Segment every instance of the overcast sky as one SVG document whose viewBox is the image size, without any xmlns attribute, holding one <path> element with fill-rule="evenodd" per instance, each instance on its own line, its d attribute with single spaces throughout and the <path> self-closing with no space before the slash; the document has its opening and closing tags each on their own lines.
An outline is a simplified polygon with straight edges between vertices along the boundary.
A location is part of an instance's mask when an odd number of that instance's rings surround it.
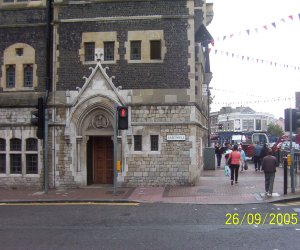
<svg viewBox="0 0 300 250">
<path fill-rule="evenodd" d="M 259 112 L 267 112 L 273 114 L 275 118 L 284 117 L 284 108 L 295 107 L 295 92 L 300 90 L 300 55 L 300 0 L 210 0 L 214 5 L 214 19 L 207 28 L 215 40 L 210 52 L 211 68 L 213 78 L 210 84 L 211 93 L 214 98 L 211 110 L 216 112 L 223 106 L 248 106 Z"/>
</svg>

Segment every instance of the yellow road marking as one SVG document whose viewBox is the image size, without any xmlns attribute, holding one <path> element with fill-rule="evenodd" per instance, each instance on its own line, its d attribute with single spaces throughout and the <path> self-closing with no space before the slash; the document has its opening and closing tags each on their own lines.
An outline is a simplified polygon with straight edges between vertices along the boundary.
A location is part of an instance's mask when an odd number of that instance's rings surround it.
<svg viewBox="0 0 300 250">
<path fill-rule="evenodd" d="M 294 202 L 280 203 L 273 203 L 274 206 L 299 206 L 300 205 L 300 201 L 298 202 Z"/>
<path fill-rule="evenodd" d="M 98 205 L 117 206 L 139 206 L 139 203 L 133 203 L 135 202 L 129 203 L 123 202 L 125 203 L 119 202 L 121 203 L 115 202 L 102 202 L 104 203 L 98 202 L 48 202 L 50 203 L 44 202 L 39 203 L 37 202 L 27 203 L 23 203 L 19 202 L 21 203 L 0 203 L 0 206 L 48 206 L 67 205 Z"/>
</svg>

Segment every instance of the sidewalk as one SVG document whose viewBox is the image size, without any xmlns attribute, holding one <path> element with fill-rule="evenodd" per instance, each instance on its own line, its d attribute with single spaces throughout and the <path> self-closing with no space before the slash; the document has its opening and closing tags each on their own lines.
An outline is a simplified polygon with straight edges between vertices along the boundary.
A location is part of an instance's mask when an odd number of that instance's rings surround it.
<svg viewBox="0 0 300 250">
<path fill-rule="evenodd" d="M 258 203 L 271 202 L 295 199 L 300 198 L 300 182 L 299 175 L 295 175 L 296 187 L 295 193 L 291 193 L 290 183 L 288 187 L 288 195 L 283 195 L 283 168 L 277 168 L 273 193 L 273 197 L 269 198 L 264 197 L 264 173 L 254 171 L 254 166 L 250 162 L 248 170 L 239 174 L 239 183 L 231 186 L 229 178 L 225 176 L 223 168 L 212 170 L 205 170 L 202 174 L 197 185 L 188 187 L 159 187 L 117 188 L 114 195 L 112 186 L 93 186 L 82 188 L 59 190 L 50 189 L 47 195 L 43 190 L 38 191 L 34 190 L 22 190 L 0 189 L 0 203 L 33 202 L 142 202 L 181 203 L 210 204 L 235 204 Z M 290 182 L 290 177 L 288 173 L 288 181 Z"/>
</svg>

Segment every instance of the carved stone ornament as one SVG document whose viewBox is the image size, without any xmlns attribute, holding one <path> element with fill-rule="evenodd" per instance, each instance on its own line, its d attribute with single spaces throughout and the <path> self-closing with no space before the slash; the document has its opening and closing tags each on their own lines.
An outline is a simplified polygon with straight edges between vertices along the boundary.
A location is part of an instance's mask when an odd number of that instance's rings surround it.
<svg viewBox="0 0 300 250">
<path fill-rule="evenodd" d="M 94 116 L 89 127 L 94 127 L 92 128 L 100 129 L 109 127 L 110 123 L 109 119 L 104 115 L 103 114 L 99 114 L 95 116 Z"/>
</svg>

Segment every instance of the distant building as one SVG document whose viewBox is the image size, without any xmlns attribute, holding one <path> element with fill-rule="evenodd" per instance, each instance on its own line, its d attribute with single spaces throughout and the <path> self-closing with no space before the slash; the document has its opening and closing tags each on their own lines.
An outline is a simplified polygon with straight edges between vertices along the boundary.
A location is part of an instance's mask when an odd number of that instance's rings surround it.
<svg viewBox="0 0 300 250">
<path fill-rule="evenodd" d="M 268 113 L 256 112 L 252 108 L 248 107 L 240 107 L 234 108 L 228 107 L 224 107 L 219 110 L 221 111 L 211 113 L 210 117 L 211 127 L 211 132 L 216 133 L 221 131 L 244 132 L 263 132 L 267 131 L 267 125 L 275 121 L 274 115 Z"/>
</svg>

